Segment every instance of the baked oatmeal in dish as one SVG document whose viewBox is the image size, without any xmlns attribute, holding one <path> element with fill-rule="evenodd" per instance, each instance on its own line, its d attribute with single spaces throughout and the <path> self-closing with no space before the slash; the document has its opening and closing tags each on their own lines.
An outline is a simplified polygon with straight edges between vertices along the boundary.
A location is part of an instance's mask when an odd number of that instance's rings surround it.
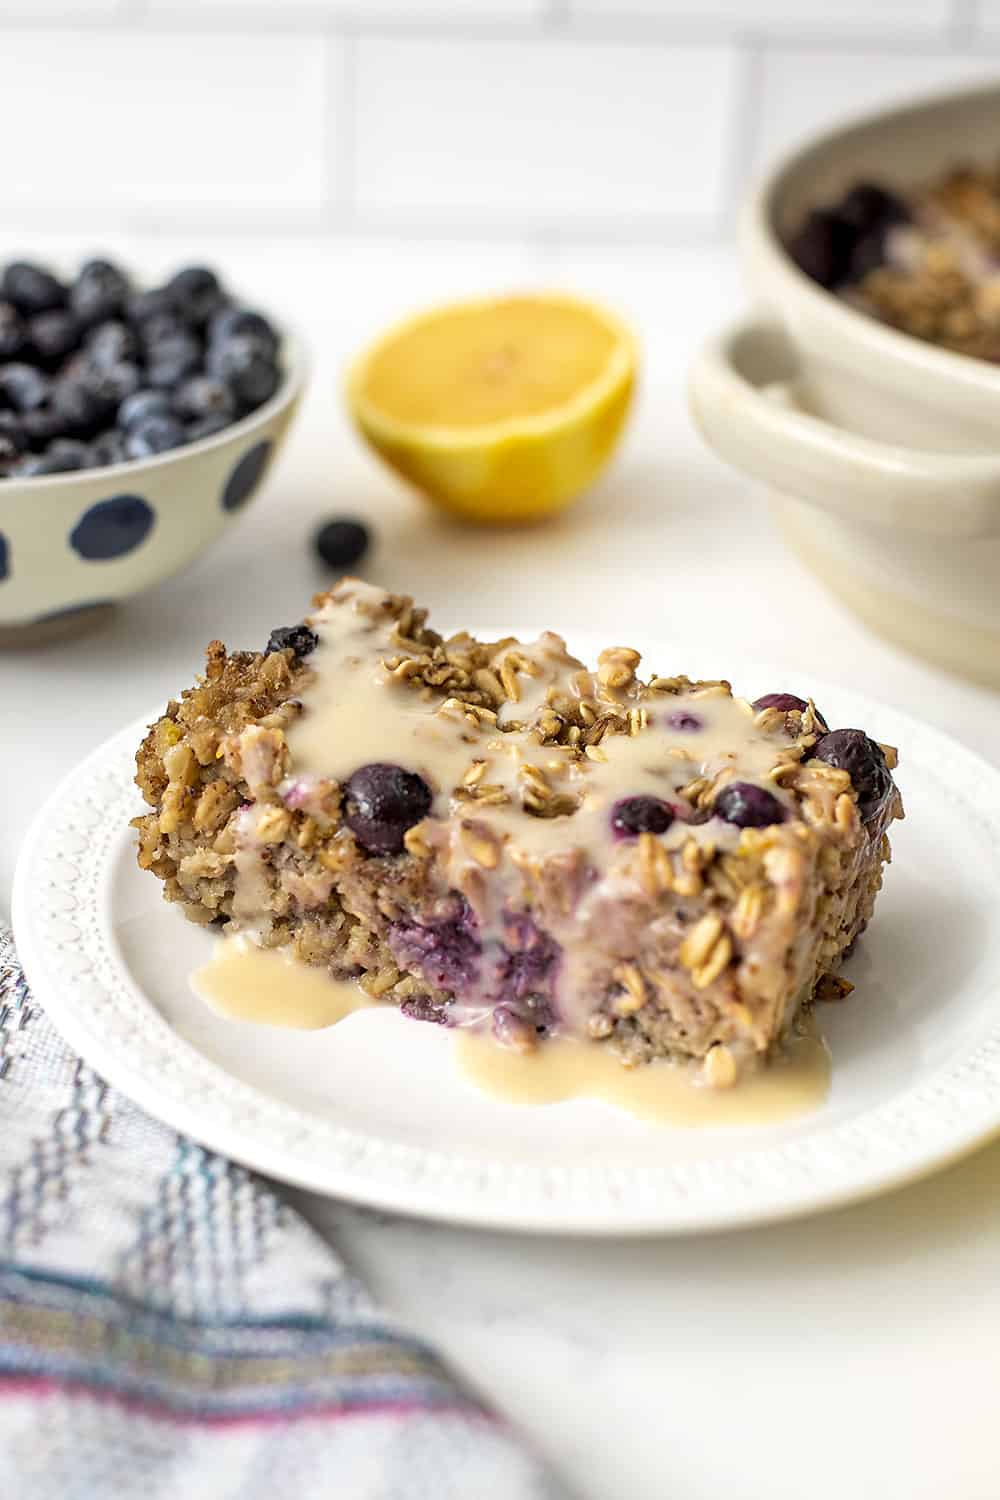
<svg viewBox="0 0 1000 1500">
<path fill-rule="evenodd" d="M 849 302 L 895 328 L 948 349 L 992 361 L 1000 360 L 1000 168 L 961 167 L 904 196 L 875 183 L 858 183 L 837 202 L 813 210 L 788 243 L 789 253 L 807 275 Z"/>
<path fill-rule="evenodd" d="M 778 1046 L 812 996 L 847 993 L 836 968 L 870 918 L 889 852 L 887 827 L 903 810 L 891 773 L 896 756 L 855 728 L 829 729 L 813 702 L 781 692 L 748 703 L 723 682 L 639 675 L 640 654 L 623 646 L 607 649 L 591 671 L 551 632 L 528 644 L 435 634 L 411 600 L 347 578 L 317 600 L 303 624 L 275 631 L 262 654 L 209 645 L 205 674 L 151 727 L 137 754 L 138 784 L 152 810 L 137 819 L 140 862 L 196 923 L 218 922 L 347 979 L 417 1019 L 490 1029 L 499 1044 L 525 1051 L 567 1034 L 612 1049 L 630 1066 L 658 1057 L 696 1060 L 707 1082 L 724 1086 Z"/>
</svg>

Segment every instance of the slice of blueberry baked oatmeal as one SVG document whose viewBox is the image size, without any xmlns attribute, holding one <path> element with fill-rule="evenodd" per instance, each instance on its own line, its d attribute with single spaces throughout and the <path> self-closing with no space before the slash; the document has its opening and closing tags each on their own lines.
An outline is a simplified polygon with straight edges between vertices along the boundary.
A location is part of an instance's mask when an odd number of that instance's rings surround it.
<svg viewBox="0 0 1000 1500">
<path fill-rule="evenodd" d="M 639 654 L 624 647 L 605 650 L 591 672 L 551 633 L 530 644 L 436 635 L 410 600 L 347 578 L 316 601 L 304 624 L 274 632 L 263 654 L 208 647 L 206 672 L 150 729 L 137 754 L 137 782 L 152 810 L 137 819 L 140 859 L 195 922 L 220 922 L 347 978 L 419 1019 L 490 1027 L 499 1043 L 528 1050 L 556 1033 L 610 1045 L 631 1066 L 659 1056 L 702 1060 L 707 1081 L 726 1084 L 776 1045 L 813 994 L 849 990 L 834 971 L 870 917 L 889 852 L 887 825 L 903 811 L 890 771 L 896 758 L 857 729 L 829 729 L 814 704 L 781 692 L 751 703 L 733 696 L 728 682 L 638 676 Z"/>
</svg>

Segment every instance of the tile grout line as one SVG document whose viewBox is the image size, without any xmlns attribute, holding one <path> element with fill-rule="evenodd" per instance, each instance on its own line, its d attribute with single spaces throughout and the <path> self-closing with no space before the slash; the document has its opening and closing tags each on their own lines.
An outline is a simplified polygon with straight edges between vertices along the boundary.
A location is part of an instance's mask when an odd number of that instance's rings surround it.
<svg viewBox="0 0 1000 1500">
<path fill-rule="evenodd" d="M 339 222 L 350 223 L 356 208 L 357 174 L 356 158 L 357 144 L 357 40 L 353 34 L 346 32 L 336 38 L 329 36 L 326 40 L 325 90 L 326 94 L 325 133 L 323 146 L 326 187 L 325 219 L 332 225 Z"/>
<path fill-rule="evenodd" d="M 723 183 L 724 199 L 721 209 L 721 227 L 727 235 L 733 232 L 748 177 L 752 176 L 760 135 L 767 44 L 762 36 L 747 33 L 741 38 L 737 53 L 739 70 L 735 83 L 735 97 L 730 113 L 729 129 L 730 137 Z"/>
<path fill-rule="evenodd" d="M 238 19 L 221 9 L 195 7 L 169 12 L 151 11 L 148 0 L 120 0 L 112 12 L 73 16 L 70 30 L 208 34 L 250 36 L 354 35 L 379 40 L 485 42 L 509 40 L 548 43 L 619 43 L 623 45 L 663 45 L 732 46 L 741 40 L 740 28 L 728 22 L 683 15 L 663 17 L 632 12 L 613 19 L 571 12 L 571 0 L 543 0 L 543 9 L 534 17 L 506 19 L 500 14 L 475 23 L 458 17 L 415 20 L 404 14 L 367 17 L 363 10 L 319 12 L 293 8 L 276 17 L 271 7 L 240 7 Z M 978 16 L 978 0 L 951 0 L 953 12 L 949 27 L 895 35 L 890 28 L 865 32 L 833 32 L 807 25 L 754 31 L 776 50 L 888 51 L 904 56 L 950 49 L 968 38 Z M 29 16 L 0 13 L 0 32 L 35 31 L 56 32 L 67 29 L 66 15 Z"/>
<path fill-rule="evenodd" d="M 953 41 L 958 44 L 967 43 L 975 38 L 981 27 L 980 0 L 952 0 L 952 10 L 950 28 L 950 35 Z"/>
</svg>

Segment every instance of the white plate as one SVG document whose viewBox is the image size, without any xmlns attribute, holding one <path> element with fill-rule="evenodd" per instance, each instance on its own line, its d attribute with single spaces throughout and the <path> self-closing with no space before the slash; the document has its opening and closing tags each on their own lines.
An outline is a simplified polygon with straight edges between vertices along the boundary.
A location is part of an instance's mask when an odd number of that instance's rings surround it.
<svg viewBox="0 0 1000 1500">
<path fill-rule="evenodd" d="M 146 721 L 122 731 L 71 774 L 40 813 L 22 850 L 13 893 L 16 937 L 35 995 L 72 1045 L 106 1078 L 170 1125 L 256 1169 L 305 1187 L 374 1205 L 444 1219 L 504 1228 L 592 1233 L 690 1232 L 766 1221 L 844 1203 L 924 1174 L 974 1147 L 1000 1126 L 1000 773 L 945 736 L 846 690 L 730 658 L 725 670 L 747 694 L 810 688 L 833 725 L 858 725 L 901 749 L 900 781 L 909 817 L 893 831 L 895 855 L 874 922 L 847 971 L 858 987 L 847 1003 L 822 1012 L 835 1068 L 830 1096 L 817 1112 L 790 1123 L 752 1128 L 687 1129 L 641 1123 L 595 1101 L 528 1107 L 482 1096 L 452 1071 L 447 1033 L 388 1011 L 362 1011 L 327 1032 L 291 1032 L 220 1019 L 190 993 L 186 976 L 209 952 L 213 938 L 161 901 L 159 883 L 136 867 L 128 818 L 142 807 L 132 781 L 134 752 Z M 718 663 L 698 661 L 693 651 L 659 645 L 645 651 L 653 666 L 717 675 Z M 576 638 L 573 647 L 593 660 L 590 643 Z"/>
</svg>

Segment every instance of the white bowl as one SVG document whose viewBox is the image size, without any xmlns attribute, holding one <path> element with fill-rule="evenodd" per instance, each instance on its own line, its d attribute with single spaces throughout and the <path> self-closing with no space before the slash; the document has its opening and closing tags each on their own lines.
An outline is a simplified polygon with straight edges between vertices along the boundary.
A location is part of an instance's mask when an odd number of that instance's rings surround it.
<svg viewBox="0 0 1000 1500">
<path fill-rule="evenodd" d="M 1000 87 L 943 95 L 885 112 L 825 134 L 781 161 L 751 197 L 742 223 L 741 246 L 745 269 L 764 306 L 705 347 L 691 372 L 690 395 L 694 417 L 710 445 L 733 465 L 773 487 L 778 518 L 788 541 L 831 590 L 883 635 L 942 666 L 997 687 L 1000 679 L 1000 366 L 953 353 L 889 328 L 822 289 L 796 268 L 783 243 L 810 208 L 833 200 L 862 178 L 900 188 L 921 184 L 962 161 L 995 165 Z"/>
<path fill-rule="evenodd" d="M 275 394 L 257 410 L 210 437 L 148 459 L 54 476 L 0 480 L 0 646 L 70 634 L 116 601 L 135 594 L 181 570 L 235 521 L 257 490 L 284 437 L 299 400 L 306 376 L 306 358 L 298 342 L 287 336 L 282 341 L 283 380 Z"/>
</svg>

